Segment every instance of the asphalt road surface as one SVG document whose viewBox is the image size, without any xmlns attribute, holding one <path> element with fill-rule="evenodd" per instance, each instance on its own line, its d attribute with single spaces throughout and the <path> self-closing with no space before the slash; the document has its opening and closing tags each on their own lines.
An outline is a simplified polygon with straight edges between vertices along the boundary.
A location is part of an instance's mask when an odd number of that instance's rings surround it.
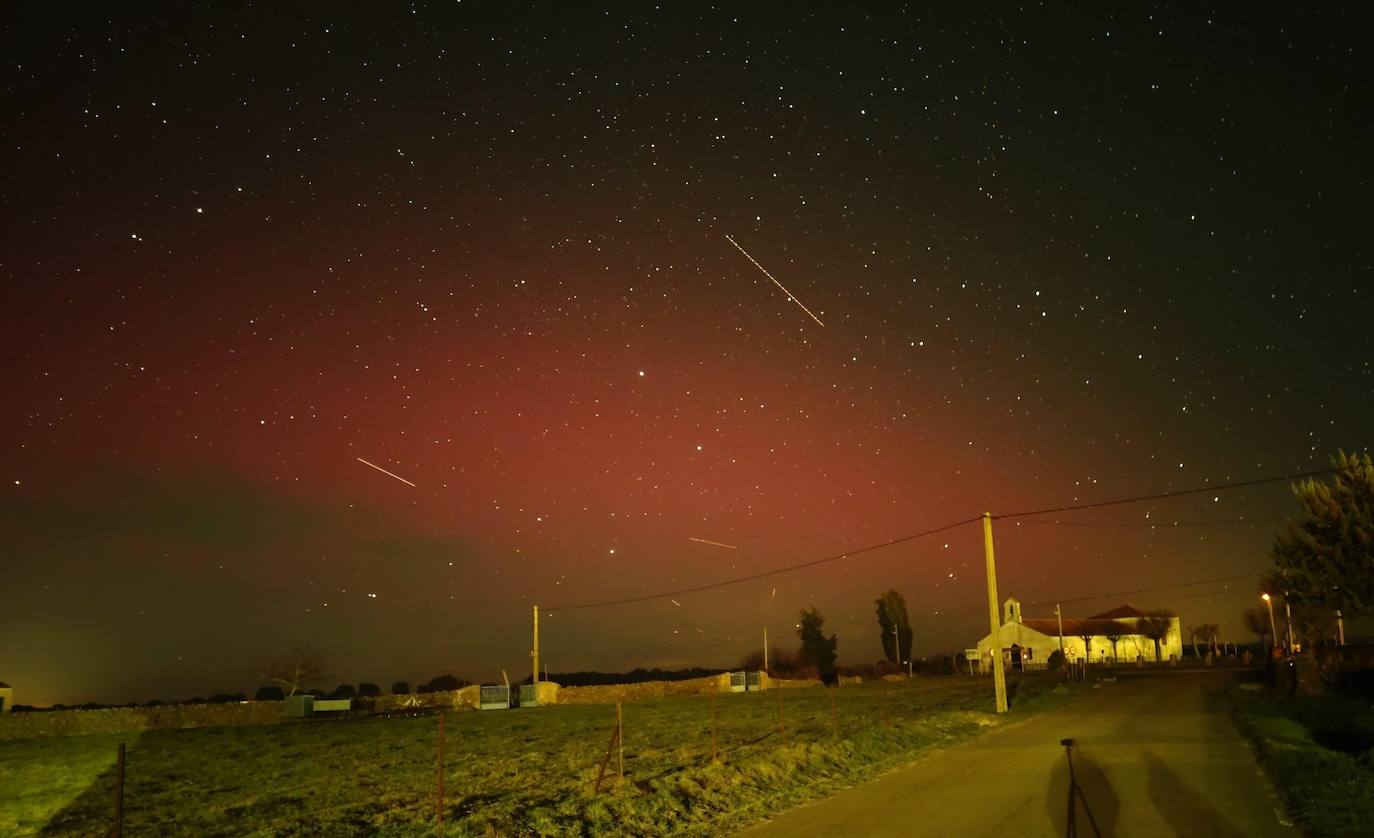
<svg viewBox="0 0 1374 838">
<path fill-rule="evenodd" d="M 787 813 L 742 834 L 752 836 L 1065 836 L 1070 773 L 1061 739 L 1074 738 L 1073 765 L 1083 796 L 1102 836 L 1298 836 L 1297 830 L 1280 822 L 1277 803 L 1250 750 L 1233 727 L 1221 690 L 1231 673 L 1176 671 L 1124 676 L 1074 704 L 947 749 L 862 786 Z M 1075 813 L 1078 836 L 1095 835 L 1081 804 Z"/>
</svg>

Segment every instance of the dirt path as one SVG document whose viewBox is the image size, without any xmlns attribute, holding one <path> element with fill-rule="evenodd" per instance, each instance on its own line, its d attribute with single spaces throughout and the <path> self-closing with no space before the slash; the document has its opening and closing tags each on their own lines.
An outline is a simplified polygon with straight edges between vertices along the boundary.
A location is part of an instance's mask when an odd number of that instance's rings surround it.
<svg viewBox="0 0 1374 838">
<path fill-rule="evenodd" d="M 1220 672 L 1172 672 L 1126 678 L 1073 705 L 959 745 L 865 785 L 784 814 L 741 835 L 998 836 L 1064 836 L 1066 831 L 1068 770 L 1061 738 L 1075 738 L 1074 764 L 1080 785 L 1103 836 L 1298 836 L 1298 831 L 1279 822 L 1276 803 L 1251 753 L 1232 725 L 1224 698 L 1218 693 L 1232 675 Z M 1094 835 L 1081 806 L 1076 813 L 1079 836 Z"/>
</svg>

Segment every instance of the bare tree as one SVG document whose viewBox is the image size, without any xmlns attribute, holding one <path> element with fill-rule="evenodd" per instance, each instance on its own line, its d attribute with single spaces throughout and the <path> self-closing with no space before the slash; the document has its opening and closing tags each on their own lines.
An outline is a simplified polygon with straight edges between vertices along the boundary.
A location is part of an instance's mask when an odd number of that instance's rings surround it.
<svg viewBox="0 0 1374 838">
<path fill-rule="evenodd" d="M 1219 639 L 1220 630 L 1218 624 L 1203 624 L 1203 628 L 1206 634 L 1206 639 L 1209 647 L 1209 651 L 1215 656 L 1220 656 Z"/>
<path fill-rule="evenodd" d="M 1112 659 L 1114 664 L 1118 662 L 1118 652 L 1117 643 L 1125 636 L 1119 629 L 1109 628 L 1103 636 L 1112 644 Z"/>
<path fill-rule="evenodd" d="M 1091 644 L 1092 638 L 1096 635 L 1090 634 L 1080 634 L 1079 636 L 1084 642 L 1085 648 L 1083 660 L 1090 662 L 1091 660 Z"/>
<path fill-rule="evenodd" d="M 1172 612 L 1165 610 L 1152 610 L 1137 620 L 1137 629 L 1140 634 L 1154 641 L 1156 661 L 1162 660 L 1161 641 L 1167 637 L 1175 616 Z"/>
<path fill-rule="evenodd" d="M 1198 645 L 1199 638 L 1206 639 L 1206 633 L 1208 626 L 1204 625 L 1189 627 L 1188 630 L 1189 639 L 1193 649 L 1196 661 L 1202 658 Z"/>
<path fill-rule="evenodd" d="M 1218 624 L 1210 624 L 1204 623 L 1187 629 L 1196 660 L 1201 660 L 1202 656 L 1198 643 L 1200 639 L 1205 644 L 1208 651 L 1214 655 L 1218 654 L 1218 642 L 1219 628 Z"/>
<path fill-rule="evenodd" d="M 286 696 L 294 695 L 303 687 L 324 677 L 325 671 L 322 660 L 312 646 L 294 648 L 286 653 L 275 656 L 269 663 L 262 677 L 281 687 Z"/>
</svg>

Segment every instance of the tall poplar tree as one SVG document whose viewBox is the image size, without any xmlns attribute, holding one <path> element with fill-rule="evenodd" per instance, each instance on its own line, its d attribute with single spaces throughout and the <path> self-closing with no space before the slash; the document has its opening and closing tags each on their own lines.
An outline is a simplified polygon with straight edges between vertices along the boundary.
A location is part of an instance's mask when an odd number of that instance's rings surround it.
<svg viewBox="0 0 1374 838">
<path fill-rule="evenodd" d="M 880 628 L 880 640 L 884 654 L 887 660 L 893 663 L 900 663 L 903 659 L 902 654 L 911 657 L 913 634 L 904 597 L 894 589 L 890 589 L 875 601 L 878 624 Z M 897 630 L 894 638 L 894 626 Z"/>
</svg>

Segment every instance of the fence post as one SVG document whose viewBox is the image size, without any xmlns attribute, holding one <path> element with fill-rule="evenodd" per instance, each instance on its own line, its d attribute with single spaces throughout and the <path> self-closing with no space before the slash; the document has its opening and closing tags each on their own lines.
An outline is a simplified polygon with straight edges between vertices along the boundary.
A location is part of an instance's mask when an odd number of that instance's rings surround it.
<svg viewBox="0 0 1374 838">
<path fill-rule="evenodd" d="M 621 738 L 621 705 L 617 701 L 617 720 L 612 732 L 606 753 L 600 765 L 597 778 L 594 784 L 593 794 L 598 794 L 611 756 Z M 621 756 L 620 772 L 623 780 L 623 742 L 620 749 Z"/>
<path fill-rule="evenodd" d="M 619 780 L 623 782 L 624 771 L 623 766 L 624 760 L 622 708 L 621 702 L 617 700 L 616 711 L 616 727 L 617 731 L 616 735 L 618 746 L 618 768 Z"/>
<path fill-rule="evenodd" d="M 436 820 L 439 825 L 443 824 L 444 804 L 444 776 L 445 754 L 445 714 L 441 711 L 438 718 L 437 786 L 436 805 Z"/>
<path fill-rule="evenodd" d="M 712 757 L 712 762 L 717 761 L 718 757 L 717 723 L 716 708 L 716 692 L 711 692 L 710 697 L 711 727 Z"/>
<path fill-rule="evenodd" d="M 113 838 L 122 838 L 125 769 L 126 747 L 125 742 L 119 742 L 117 750 L 117 755 L 114 792 L 114 813 L 112 833 Z"/>
</svg>

